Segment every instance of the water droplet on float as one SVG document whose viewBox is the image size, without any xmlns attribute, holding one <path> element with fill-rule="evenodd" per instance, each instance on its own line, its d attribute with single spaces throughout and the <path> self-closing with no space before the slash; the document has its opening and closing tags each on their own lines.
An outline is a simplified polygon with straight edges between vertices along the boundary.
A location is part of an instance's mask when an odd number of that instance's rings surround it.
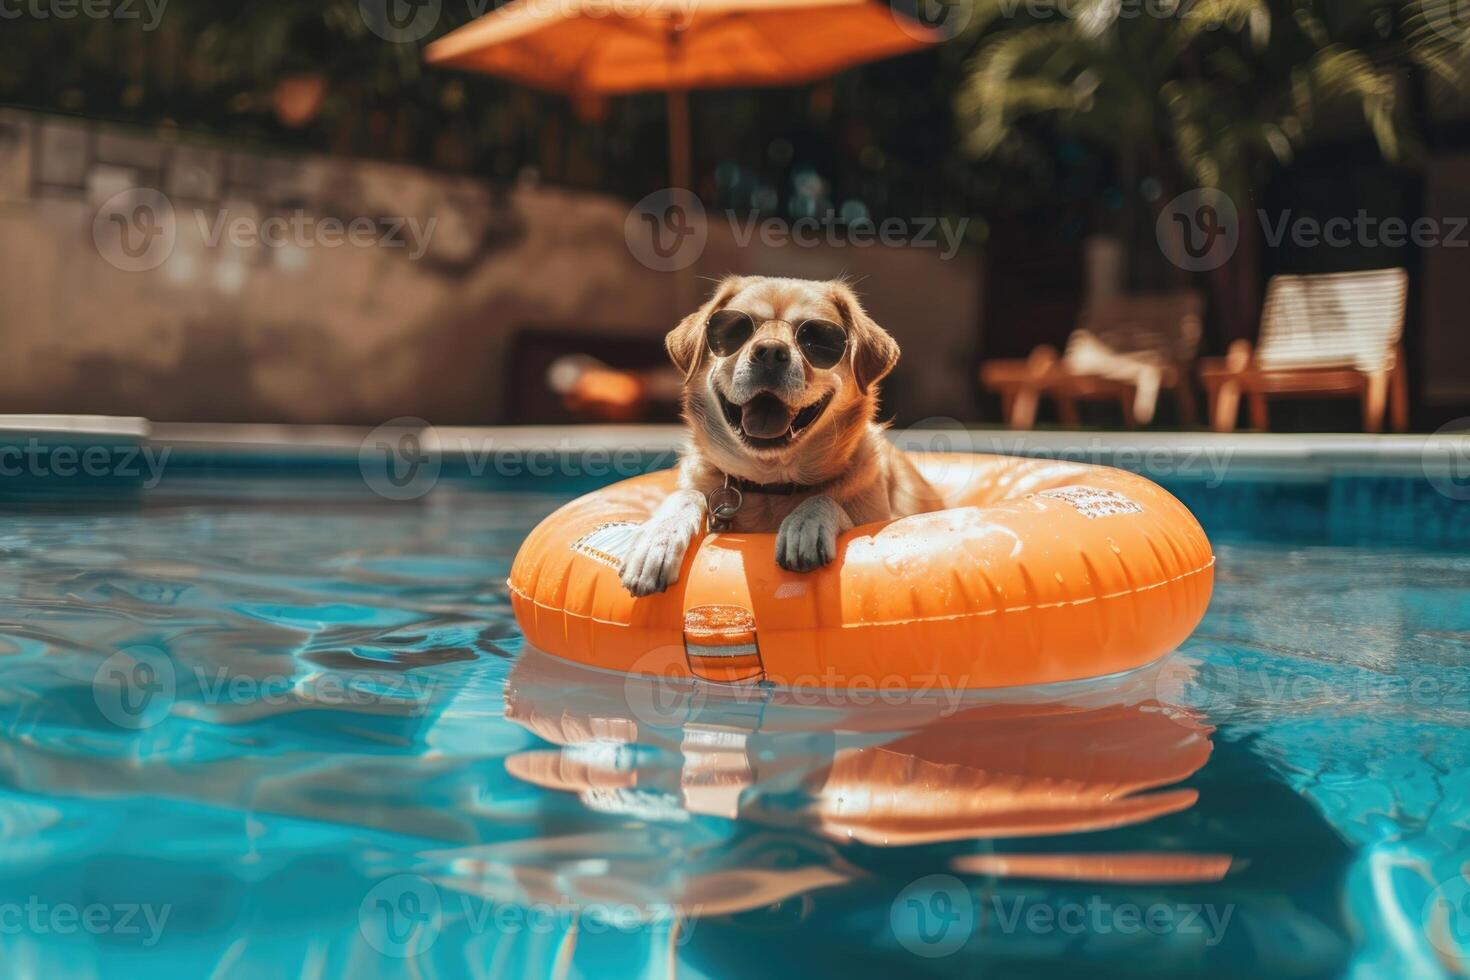
<svg viewBox="0 0 1470 980">
<path fill-rule="evenodd" d="M 1121 549 L 1110 536 L 1107 540 L 1111 550 L 1115 554 L 1121 554 Z"/>
<path fill-rule="evenodd" d="M 1063 574 L 1059 572 L 1054 572 L 1056 580 L 1059 584 L 1064 584 Z"/>
</svg>

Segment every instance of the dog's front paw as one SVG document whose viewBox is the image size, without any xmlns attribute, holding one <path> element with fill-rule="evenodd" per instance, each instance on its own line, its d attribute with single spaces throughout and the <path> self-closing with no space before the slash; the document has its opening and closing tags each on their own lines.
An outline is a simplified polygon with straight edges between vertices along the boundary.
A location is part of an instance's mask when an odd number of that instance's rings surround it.
<svg viewBox="0 0 1470 980">
<path fill-rule="evenodd" d="M 641 597 L 663 592 L 678 581 L 682 563 L 692 535 L 679 528 L 663 522 L 652 522 L 642 525 L 635 534 L 620 570 L 620 581 L 632 596 Z"/>
<path fill-rule="evenodd" d="M 647 522 L 637 528 L 624 557 L 620 572 L 621 583 L 633 596 L 640 597 L 662 592 L 677 582 L 688 546 L 702 528 L 705 512 L 705 497 L 694 489 L 679 490 L 664 501 Z"/>
<path fill-rule="evenodd" d="M 779 566 L 789 571 L 806 572 L 826 565 L 836 557 L 838 532 L 851 525 L 845 513 L 830 497 L 820 496 L 810 498 L 797 507 L 780 525 L 776 543 L 776 559 Z"/>
</svg>

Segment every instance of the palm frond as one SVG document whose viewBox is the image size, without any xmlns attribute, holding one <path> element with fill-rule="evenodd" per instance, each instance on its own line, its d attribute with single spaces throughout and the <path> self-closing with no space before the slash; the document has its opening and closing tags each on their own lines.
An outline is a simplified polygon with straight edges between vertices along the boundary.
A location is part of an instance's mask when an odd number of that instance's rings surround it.
<svg viewBox="0 0 1470 980">
<path fill-rule="evenodd" d="M 1404 123 L 1401 90 L 1405 72 L 1422 69 L 1453 80 L 1470 61 L 1470 26 L 1455 15 L 1462 0 L 1182 0 L 1169 16 L 1121 16 L 1120 0 L 1078 0 L 1067 7 L 1074 15 L 983 36 L 956 104 L 972 151 L 985 156 L 1015 140 L 1028 119 L 1045 117 L 1069 131 L 1111 146 L 1120 155 L 1173 160 L 1174 177 L 1201 186 L 1253 187 L 1277 164 L 1291 160 L 1328 108 L 1355 107 L 1385 159 L 1400 160 L 1414 145 Z M 1002 5 L 1020 0 L 989 0 Z"/>
<path fill-rule="evenodd" d="M 986 46 L 974 63 L 967 82 L 958 95 L 957 106 L 960 116 L 971 124 L 966 146 L 978 155 L 987 155 L 1000 145 L 1014 120 L 1023 115 L 1078 108 L 1080 92 L 1065 74 L 1026 74 L 1027 61 L 1038 54 L 1052 54 L 1054 61 L 1066 60 L 1056 52 L 1064 46 L 1074 43 L 1073 26 L 1069 22 L 1036 26 L 999 35 Z"/>
</svg>

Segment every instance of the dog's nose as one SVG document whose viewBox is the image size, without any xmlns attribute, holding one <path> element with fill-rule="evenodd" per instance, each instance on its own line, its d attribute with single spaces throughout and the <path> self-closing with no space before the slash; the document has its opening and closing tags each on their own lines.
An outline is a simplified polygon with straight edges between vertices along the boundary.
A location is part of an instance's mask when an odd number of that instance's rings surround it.
<svg viewBox="0 0 1470 980">
<path fill-rule="evenodd" d="M 790 360 L 790 351 L 786 344 L 775 340 L 762 340 L 753 345 L 751 354 L 753 362 L 763 367 L 773 367 L 787 364 Z"/>
</svg>

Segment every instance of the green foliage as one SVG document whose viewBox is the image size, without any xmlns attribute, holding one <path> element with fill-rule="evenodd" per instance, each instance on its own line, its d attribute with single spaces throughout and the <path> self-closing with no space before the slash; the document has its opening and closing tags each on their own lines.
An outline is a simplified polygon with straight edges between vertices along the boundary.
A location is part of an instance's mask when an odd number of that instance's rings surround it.
<svg viewBox="0 0 1470 980">
<path fill-rule="evenodd" d="M 424 69 L 419 43 L 387 43 L 370 32 L 355 0 L 260 0 L 226 5 L 214 0 L 170 0 L 164 5 L 141 0 L 127 5 L 116 3 L 104 9 L 128 11 L 128 16 L 22 16 L 4 21 L 6 56 L 0 59 L 0 101 L 152 125 L 167 125 L 242 138 L 392 157 L 393 150 L 371 146 L 385 127 L 373 125 L 372 112 L 410 106 L 418 136 L 432 132 L 463 99 L 464 76 Z M 281 79 L 300 74 L 320 75 L 326 80 L 328 96 L 314 127 L 297 133 L 278 125 L 272 111 L 272 93 Z M 437 33 L 446 32 L 468 18 L 469 5 L 445 4 Z M 475 80 L 487 89 L 498 83 Z"/>
<path fill-rule="evenodd" d="M 977 49 L 957 94 L 957 109 L 970 153 L 989 159 L 1021 151 L 1043 121 L 1115 151 L 1175 192 L 1192 186 L 1217 187 L 1240 200 L 1261 183 L 1274 165 L 1287 162 L 1325 120 L 1341 131 L 1346 109 L 1357 115 L 1388 161 L 1410 159 L 1416 147 L 1406 116 L 1406 78 L 1416 70 L 1457 78 L 1470 43 L 1463 28 L 1455 29 L 1455 0 L 1054 0 L 974 0 Z"/>
<path fill-rule="evenodd" d="M 667 108 L 659 93 L 612 97 L 599 113 L 580 114 L 568 99 L 489 76 L 423 65 L 423 47 L 484 11 L 503 5 L 493 0 L 444 3 L 432 33 L 411 43 L 390 43 L 369 30 L 357 0 L 168 0 L 155 25 L 135 19 L 30 17 L 0 20 L 0 102 L 244 144 L 340 154 L 453 169 L 500 181 L 531 177 L 639 198 L 665 181 Z M 819 173 L 835 206 L 857 198 L 875 215 L 966 213 L 965 196 L 976 177 L 955 144 L 949 98 L 965 51 L 958 45 L 866 66 L 814 85 L 696 93 L 692 105 L 699 190 L 715 205 L 745 208 L 757 187 L 764 197 L 787 199 L 798 174 Z M 292 129 L 275 112 L 279 83 L 301 75 L 321 76 L 326 98 L 308 124 Z M 715 187 L 714 173 L 738 165 L 741 185 L 733 190 Z M 139 12 L 159 0 L 136 0 L 128 5 Z M 787 146 L 779 160 L 771 147 Z"/>
</svg>

